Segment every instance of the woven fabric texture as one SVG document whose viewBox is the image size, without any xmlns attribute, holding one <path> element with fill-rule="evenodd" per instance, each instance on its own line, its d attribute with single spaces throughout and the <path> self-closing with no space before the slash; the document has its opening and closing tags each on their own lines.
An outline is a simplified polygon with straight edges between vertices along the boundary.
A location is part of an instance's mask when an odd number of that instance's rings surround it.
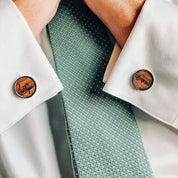
<svg viewBox="0 0 178 178">
<path fill-rule="evenodd" d="M 102 91 L 103 85 L 102 79 L 113 48 L 108 37 L 107 31 L 104 25 L 100 22 L 98 18 L 93 15 L 83 2 L 73 2 L 65 0 L 61 4 L 55 17 L 49 25 L 49 33 L 55 58 L 58 75 L 64 86 L 63 95 L 70 140 L 73 153 L 73 159 L 77 177 L 86 178 L 132 178 L 136 177 L 139 178 L 152 177 L 152 172 L 144 150 L 142 142 L 136 122 L 129 104 L 116 98 L 110 96 Z"/>
</svg>

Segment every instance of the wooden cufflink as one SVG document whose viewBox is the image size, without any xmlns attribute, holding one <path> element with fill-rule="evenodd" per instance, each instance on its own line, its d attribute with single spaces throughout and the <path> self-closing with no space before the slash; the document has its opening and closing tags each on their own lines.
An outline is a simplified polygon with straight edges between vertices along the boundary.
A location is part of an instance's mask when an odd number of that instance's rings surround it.
<svg viewBox="0 0 178 178">
<path fill-rule="evenodd" d="M 15 93 L 18 94 L 16 95 L 22 98 L 28 98 L 33 96 L 36 91 L 37 85 L 36 87 L 36 83 L 33 78 L 32 78 L 28 76 L 25 76 L 18 78 L 15 83 L 14 86 Z"/>
<path fill-rule="evenodd" d="M 153 75 L 151 74 L 152 73 L 144 69 L 143 69 L 141 70 L 140 70 L 135 73 L 134 74 L 132 78 L 132 82 L 135 88 L 139 90 L 148 90 L 153 84 L 154 78 L 153 80 Z"/>
</svg>

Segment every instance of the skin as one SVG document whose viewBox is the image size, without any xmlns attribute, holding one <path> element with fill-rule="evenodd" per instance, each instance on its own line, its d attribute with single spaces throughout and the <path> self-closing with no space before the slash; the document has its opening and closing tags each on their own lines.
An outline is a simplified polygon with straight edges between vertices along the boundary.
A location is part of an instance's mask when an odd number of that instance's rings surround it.
<svg viewBox="0 0 178 178">
<path fill-rule="evenodd" d="M 48 24 L 55 14 L 59 5 L 60 1 L 61 0 L 13 0 L 13 1 L 19 9 L 25 18 L 31 30 L 35 37 L 39 37 L 38 36 L 44 27 Z"/>
<path fill-rule="evenodd" d="M 103 22 L 110 30 L 118 43 L 122 47 L 123 47 L 133 27 L 139 13 L 143 5 L 145 0 L 84 0 L 85 2 L 88 6 Z M 55 14 L 58 6 L 61 0 L 13 0 L 14 2 L 22 13 L 27 21 L 35 37 L 37 37 L 40 33 L 42 29 L 46 26 L 53 17 Z"/>
<path fill-rule="evenodd" d="M 84 0 L 89 7 L 103 22 L 110 30 L 118 43 L 122 47 L 123 47 L 132 29 L 141 9 L 143 5 L 145 0 Z"/>
</svg>

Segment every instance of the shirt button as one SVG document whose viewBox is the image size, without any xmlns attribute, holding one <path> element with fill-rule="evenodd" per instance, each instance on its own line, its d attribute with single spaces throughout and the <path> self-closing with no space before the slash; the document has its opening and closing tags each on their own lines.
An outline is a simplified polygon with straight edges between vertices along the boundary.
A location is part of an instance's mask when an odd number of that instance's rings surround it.
<svg viewBox="0 0 178 178">
<path fill-rule="evenodd" d="M 15 91 L 17 95 L 18 96 L 22 98 L 28 98 L 32 96 L 36 91 L 37 86 L 36 85 L 35 80 L 28 76 L 24 76 L 19 78 L 18 78 L 15 83 L 14 86 Z"/>
<path fill-rule="evenodd" d="M 154 78 L 153 80 L 153 75 L 151 74 L 152 73 L 144 69 L 143 69 L 141 70 L 140 70 L 135 73 L 134 74 L 132 80 L 133 84 L 136 89 L 142 90 L 146 90 L 150 88 L 152 86 L 153 82 Z"/>
</svg>

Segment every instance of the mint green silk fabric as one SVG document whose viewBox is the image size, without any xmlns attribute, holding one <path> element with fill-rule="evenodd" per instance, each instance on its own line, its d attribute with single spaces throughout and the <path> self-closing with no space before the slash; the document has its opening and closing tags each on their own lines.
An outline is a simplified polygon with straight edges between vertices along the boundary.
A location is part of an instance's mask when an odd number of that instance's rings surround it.
<svg viewBox="0 0 178 178">
<path fill-rule="evenodd" d="M 89 9 L 81 2 L 65 0 L 61 4 L 55 17 L 48 26 L 49 30 L 49 34 L 54 54 L 58 75 L 63 84 L 64 88 L 62 92 L 66 113 L 66 120 L 68 127 L 68 134 L 71 146 L 76 177 L 87 178 L 140 178 L 153 177 L 144 149 L 138 128 L 130 105 L 123 101 L 108 95 L 102 91 L 103 85 L 102 79 L 113 48 L 110 42 L 106 28 L 104 26 L 95 15 L 91 13 Z"/>
</svg>

